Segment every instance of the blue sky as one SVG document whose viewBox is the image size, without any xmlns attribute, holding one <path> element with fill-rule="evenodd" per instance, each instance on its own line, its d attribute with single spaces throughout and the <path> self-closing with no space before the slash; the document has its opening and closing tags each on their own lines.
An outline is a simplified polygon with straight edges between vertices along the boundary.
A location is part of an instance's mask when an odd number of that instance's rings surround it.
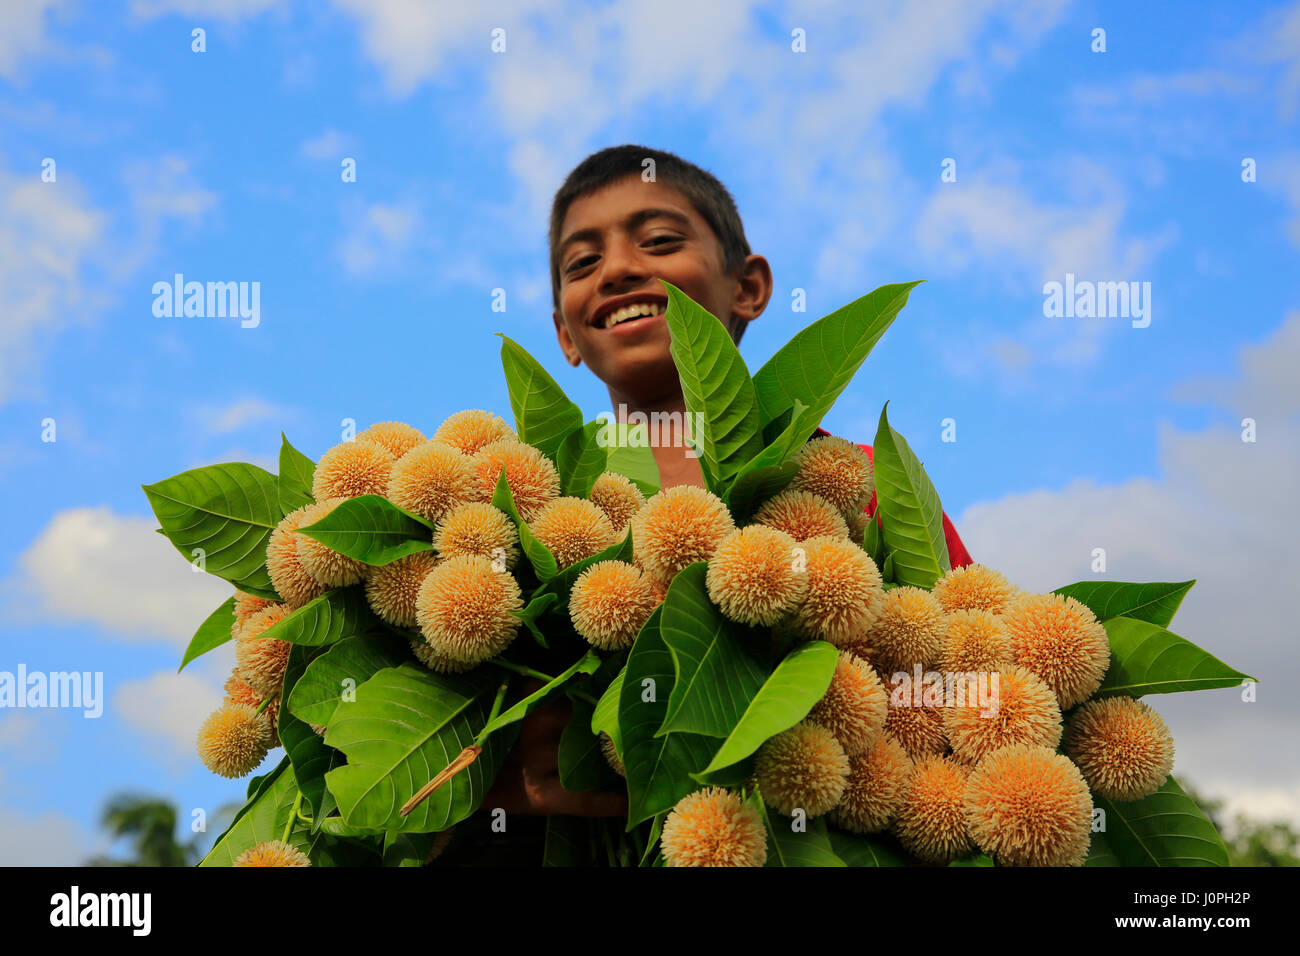
<svg viewBox="0 0 1300 956">
<path fill-rule="evenodd" d="M 427 430 L 463 406 L 508 411 L 493 332 L 503 331 L 532 350 L 592 417 L 609 404 L 594 377 L 563 365 L 552 333 L 545 240 L 550 198 L 568 171 L 592 150 L 628 141 L 674 151 L 714 172 L 735 195 L 752 248 L 770 259 L 777 288 L 741 350 L 753 370 L 804 324 L 885 282 L 927 278 L 825 423 L 835 433 L 870 442 L 882 403 L 922 457 L 973 555 L 1035 589 L 1095 576 L 1132 580 L 1199 580 L 1175 629 L 1266 682 L 1253 705 L 1231 691 L 1153 700 L 1179 742 L 1178 773 L 1248 811 L 1300 819 L 1300 760 L 1274 758 L 1300 713 L 1281 688 L 1300 676 L 1286 596 L 1297 560 L 1286 527 L 1297 489 L 1300 334 L 1300 4 L 896 3 L 882 5 L 769 3 L 501 3 L 476 12 L 400 0 L 139 0 L 125 5 L 33 0 L 0 11 L 0 316 L 0 670 L 103 670 L 108 705 L 97 721 L 63 710 L 0 712 L 0 861 L 74 862 L 97 849 L 96 818 L 105 796 L 129 786 L 212 812 L 244 791 L 205 772 L 191 743 L 232 662 L 229 648 L 174 676 L 187 637 L 228 589 L 191 571 L 157 534 L 140 485 L 204 463 L 242 459 L 272 467 L 281 429 L 313 458 L 338 441 L 342 421 L 405 420 Z M 261 321 L 154 317 L 152 285 L 179 272 L 194 280 L 260 282 Z M 1043 283 L 1077 279 L 1151 283 L 1151 325 L 1135 329 L 1127 318 L 1046 319 Z M 1258 420 L 1257 442 L 1241 442 L 1242 417 Z M 1107 572 L 1090 570 L 1094 547 L 1107 549 Z M 808 312 L 790 311 L 793 289 L 806 290 Z M 939 440 L 947 417 L 957 420 L 957 442 Z M 356 183 L 340 179 L 343 158 L 356 160 Z M 490 309 L 495 288 L 506 289 L 506 312 Z M 193 29 L 205 29 L 206 52 L 191 50 Z M 946 158 L 955 160 L 956 182 L 940 181 Z M 41 441 L 45 418 L 54 419 L 57 441 Z"/>
</svg>

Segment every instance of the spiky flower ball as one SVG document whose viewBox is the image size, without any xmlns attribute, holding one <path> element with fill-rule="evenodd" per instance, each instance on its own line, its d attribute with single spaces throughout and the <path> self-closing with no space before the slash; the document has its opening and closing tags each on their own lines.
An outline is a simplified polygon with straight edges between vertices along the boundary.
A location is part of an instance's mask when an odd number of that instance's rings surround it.
<svg viewBox="0 0 1300 956">
<path fill-rule="evenodd" d="M 279 840 L 273 840 L 260 843 L 240 854 L 232 865 L 236 867 L 306 867 L 312 865 L 310 859 L 299 850 Z"/>
<path fill-rule="evenodd" d="M 1074 715 L 1066 735 L 1064 750 L 1080 769 L 1095 794 L 1119 802 L 1141 799 L 1153 793 L 1163 785 L 1173 768 L 1174 744 L 1167 726 L 1158 713 L 1145 703 L 1129 697 L 1117 696 L 1086 701 Z"/>
<path fill-rule="evenodd" d="M 656 605 L 655 593 L 649 580 L 639 568 L 622 561 L 610 560 L 595 563 L 582 571 L 573 584 L 569 608 L 575 630 L 594 646 L 606 650 L 630 647 Z"/>
<path fill-rule="evenodd" d="M 990 754 L 973 769 L 964 797 L 964 810 L 972 838 L 981 849 L 993 856 L 999 865 L 1022 866 L 1078 866 L 1086 857 L 1090 843 L 1093 803 L 1082 773 L 1068 758 L 1045 747 L 1015 745 Z"/>
<path fill-rule="evenodd" d="M 478 500 L 491 501 L 503 470 L 519 515 L 526 521 L 531 521 L 545 505 L 560 495 L 560 480 L 554 464 L 535 447 L 508 438 L 492 442 L 479 449 L 472 457 L 471 463 L 475 473 Z"/>
<path fill-rule="evenodd" d="M 863 543 L 867 522 L 874 520 L 863 512 L 852 512 L 846 518 L 846 524 L 850 540 L 857 544 Z"/>
<path fill-rule="evenodd" d="M 673 867 L 760 867 L 766 862 L 766 830 L 757 811 L 743 802 L 738 795 L 721 788 L 710 788 L 690 794 L 681 799 L 664 820 L 661 843 L 666 865 Z"/>
<path fill-rule="evenodd" d="M 848 538 L 848 527 L 838 509 L 826 499 L 807 491 L 787 490 L 765 502 L 756 513 L 754 521 L 784 531 L 800 542 L 817 537 L 827 536 L 844 539 Z"/>
<path fill-rule="evenodd" d="M 611 736 L 606 731 L 601 731 L 598 738 L 602 755 L 612 770 L 622 777 L 626 777 L 626 768 L 618 753 L 617 748 Z"/>
<path fill-rule="evenodd" d="M 268 599 L 249 594 L 241 590 L 236 590 L 233 609 L 234 621 L 232 628 L 232 638 L 237 637 L 238 631 L 246 620 L 258 611 L 276 602 Z"/>
<path fill-rule="evenodd" d="M 309 575 L 320 584 L 330 588 L 346 586 L 358 583 L 363 579 L 367 566 L 361 562 L 335 551 L 314 538 L 300 532 L 295 535 L 299 560 Z M 302 519 L 303 527 L 311 525 L 327 516 L 346 499 L 340 498 L 321 500 L 305 507 Z"/>
<path fill-rule="evenodd" d="M 964 797 L 970 773 L 966 766 L 950 758 L 934 756 L 917 759 L 907 779 L 897 813 L 894 829 L 900 841 L 909 852 L 928 863 L 945 864 L 968 851 L 971 847 L 964 807 Z"/>
<path fill-rule="evenodd" d="M 462 664 L 475 664 L 494 657 L 512 643 L 521 621 L 511 613 L 522 608 L 521 591 L 513 576 L 507 572 L 495 570 L 491 562 L 483 557 L 468 555 L 451 558 L 439 564 L 424 578 L 417 596 L 417 621 L 427 641 L 437 653 Z"/>
<path fill-rule="evenodd" d="M 934 584 L 933 593 L 945 611 L 952 612 L 960 610 L 981 610 L 999 614 L 1004 611 L 1007 603 L 1017 590 L 1000 572 L 978 564 L 970 564 L 947 572 Z"/>
<path fill-rule="evenodd" d="M 756 755 L 755 776 L 764 801 L 788 817 L 797 809 L 801 809 L 810 817 L 822 815 L 837 806 L 847 784 L 849 762 L 843 748 L 830 730 L 808 719 L 766 741 Z"/>
<path fill-rule="evenodd" d="M 879 611 L 867 635 L 874 661 L 886 671 L 911 670 L 918 662 L 926 671 L 938 664 L 948 623 L 942 608 L 930 592 L 911 586 L 901 586 L 886 592 L 879 602 Z"/>
<path fill-rule="evenodd" d="M 912 759 L 945 754 L 948 748 L 942 708 L 938 706 L 925 706 L 914 702 L 907 685 L 903 685 L 902 689 L 887 683 L 891 696 L 884 727 L 884 734 L 899 743 Z M 903 703 L 898 699 L 905 695 L 910 703 Z"/>
<path fill-rule="evenodd" d="M 726 617 L 742 623 L 769 626 L 774 625 L 803 599 L 807 589 L 807 575 L 802 562 L 795 559 L 796 541 L 783 531 L 761 525 L 752 525 L 732 532 L 721 541 L 708 563 L 706 583 L 709 596 Z"/>
<path fill-rule="evenodd" d="M 621 534 L 631 519 L 645 503 L 645 497 L 637 485 L 623 475 L 613 472 L 605 472 L 596 479 L 589 496 L 590 500 L 605 512 L 617 534 Z"/>
<path fill-rule="evenodd" d="M 437 673 L 448 674 L 464 673 L 474 668 L 475 664 L 468 664 L 453 660 L 438 652 L 424 640 L 409 642 L 413 654 L 424 666 Z"/>
<path fill-rule="evenodd" d="M 575 497 L 559 497 L 545 504 L 529 522 L 529 527 L 535 537 L 551 551 L 561 569 L 598 554 L 617 542 L 612 524 L 606 514 L 589 500 Z"/>
<path fill-rule="evenodd" d="M 502 564 L 508 569 L 513 568 L 519 556 L 518 532 L 514 522 L 503 512 L 486 502 L 471 502 L 454 508 L 446 514 L 438 525 L 433 538 L 434 546 L 440 557 L 447 558 L 462 555 L 478 555 Z"/>
<path fill-rule="evenodd" d="M 333 498 L 348 498 L 368 494 L 384 494 L 396 456 L 382 445 L 359 437 L 334 446 L 321 457 L 313 473 L 312 496 L 318 501 Z"/>
<path fill-rule="evenodd" d="M 434 439 L 444 442 L 471 456 L 490 443 L 505 439 L 517 439 L 516 433 L 504 419 L 486 411 L 474 409 L 457 412 L 445 420 L 435 432 Z"/>
<path fill-rule="evenodd" d="M 239 675 L 237 665 L 223 686 L 223 703 L 242 703 L 258 710 L 265 699 L 250 687 Z M 271 730 L 271 747 L 279 744 L 277 732 L 278 723 L 279 697 L 274 695 L 262 712 L 268 719 Z"/>
<path fill-rule="evenodd" d="M 651 576 L 666 584 L 682 569 L 693 562 L 709 560 L 723 539 L 735 529 L 734 521 L 726 506 L 716 495 L 696 486 L 682 485 L 662 490 L 651 497 L 631 521 L 635 560 Z"/>
<path fill-rule="evenodd" d="M 394 421 L 388 421 L 374 424 L 357 435 L 355 439 L 370 441 L 385 448 L 395 459 L 399 459 L 409 451 L 427 440 L 422 432 L 410 425 Z"/>
<path fill-rule="evenodd" d="M 977 677 L 988 682 L 986 700 L 981 701 L 977 686 L 969 686 L 956 692 L 956 706 L 944 708 L 946 734 L 957 758 L 972 763 L 1003 747 L 1022 744 L 1055 748 L 1062 738 L 1061 713 L 1054 694 L 1042 680 L 1025 668 L 1013 665 Z"/>
<path fill-rule="evenodd" d="M 863 752 L 882 734 L 888 708 L 888 695 L 876 672 L 867 662 L 847 651 L 841 651 L 832 679 L 827 691 L 809 713 L 808 719 L 829 729 L 850 756 Z"/>
<path fill-rule="evenodd" d="M 948 614 L 947 624 L 941 647 L 940 660 L 943 671 L 976 672 L 990 671 L 1013 662 L 1015 657 L 1012 641 L 1000 617 L 992 612 L 981 610 L 959 610 Z"/>
<path fill-rule="evenodd" d="M 796 458 L 798 470 L 789 487 L 818 495 L 828 501 L 843 514 L 861 513 L 870 501 L 874 486 L 872 462 L 863 450 L 847 440 L 833 436 L 813 438 L 801 448 Z"/>
<path fill-rule="evenodd" d="M 912 766 L 912 761 L 900 745 L 890 737 L 878 736 L 866 749 L 849 757 L 850 767 L 847 785 L 839 803 L 832 812 L 831 821 L 841 828 L 857 833 L 872 833 L 881 831 L 893 820 L 901 803 L 903 794 Z"/>
<path fill-rule="evenodd" d="M 875 620 L 885 594 L 880 574 L 870 555 L 843 537 L 819 536 L 800 541 L 807 579 L 807 587 L 803 598 L 792 614 L 791 623 L 795 630 L 807 637 L 826 640 L 838 647 L 851 648 L 862 644 Z"/>
<path fill-rule="evenodd" d="M 269 537 L 267 549 L 267 569 L 274 589 L 292 609 L 298 608 L 323 594 L 328 588 L 309 574 L 300 557 L 298 547 L 301 536 L 297 532 L 299 528 L 311 523 L 307 515 L 315 513 L 313 504 L 308 504 L 292 511 L 279 522 Z M 237 616 L 236 623 L 242 627 L 242 622 Z M 238 637 L 237 628 L 231 635 Z"/>
<path fill-rule="evenodd" d="M 1017 662 L 1040 676 L 1055 693 L 1062 709 L 1068 709 L 1088 698 L 1098 688 L 1109 665 L 1110 649 L 1107 633 L 1092 611 L 1075 598 L 1050 594 L 1024 594 L 1014 599 L 1002 615 L 1012 639 Z"/>
<path fill-rule="evenodd" d="M 269 718 L 264 714 L 259 714 L 253 706 L 243 703 L 230 702 L 224 704 L 209 716 L 199 728 L 197 743 L 198 753 L 204 765 L 216 774 L 228 778 L 237 778 L 247 775 L 261 763 L 272 744 L 272 734 Z"/>
<path fill-rule="evenodd" d="M 429 521 L 438 522 L 453 509 L 474 500 L 477 494 L 477 485 L 471 459 L 452 446 L 438 440 L 431 440 L 408 451 L 394 466 L 385 493 L 387 498 L 395 504 Z"/>
<path fill-rule="evenodd" d="M 371 567 L 366 578 L 365 592 L 370 608 L 383 620 L 397 627 L 412 629 L 416 627 L 416 598 L 424 577 L 433 570 L 437 563 L 436 557 L 430 552 L 419 552 L 398 559 L 386 565 Z"/>
<path fill-rule="evenodd" d="M 256 613 L 245 623 L 236 642 L 236 661 L 240 677 L 262 698 L 278 696 L 291 647 L 290 643 L 274 638 L 261 637 L 265 632 L 286 617 L 291 612 L 285 604 L 274 604 Z"/>
</svg>

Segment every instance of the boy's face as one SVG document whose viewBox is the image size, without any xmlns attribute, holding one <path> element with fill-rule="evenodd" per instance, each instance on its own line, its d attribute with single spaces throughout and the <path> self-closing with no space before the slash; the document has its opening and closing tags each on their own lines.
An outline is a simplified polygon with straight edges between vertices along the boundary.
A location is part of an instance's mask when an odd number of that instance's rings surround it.
<svg viewBox="0 0 1300 956">
<path fill-rule="evenodd" d="M 762 312 L 771 290 L 770 272 L 760 256 L 751 256 L 739 275 L 725 275 L 719 239 L 686 198 L 672 187 L 631 175 L 570 204 L 559 236 L 560 309 L 554 316 L 559 343 L 571 365 L 585 362 L 616 396 L 644 406 L 680 398 L 680 383 L 669 352 L 670 339 L 663 312 L 668 302 L 659 278 L 672 283 L 722 321 L 735 338 L 739 328 Z M 607 327 L 607 315 L 624 304 L 650 301 L 658 306 L 657 315 L 628 319 Z"/>
</svg>

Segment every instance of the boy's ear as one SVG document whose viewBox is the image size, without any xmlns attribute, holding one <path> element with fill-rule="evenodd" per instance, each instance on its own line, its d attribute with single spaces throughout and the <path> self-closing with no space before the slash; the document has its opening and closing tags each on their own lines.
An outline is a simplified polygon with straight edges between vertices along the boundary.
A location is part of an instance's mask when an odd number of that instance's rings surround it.
<svg viewBox="0 0 1300 956">
<path fill-rule="evenodd" d="M 575 368 L 580 365 L 581 359 L 565 324 L 559 316 L 558 310 L 554 310 L 553 316 L 558 342 L 567 362 Z"/>
</svg>

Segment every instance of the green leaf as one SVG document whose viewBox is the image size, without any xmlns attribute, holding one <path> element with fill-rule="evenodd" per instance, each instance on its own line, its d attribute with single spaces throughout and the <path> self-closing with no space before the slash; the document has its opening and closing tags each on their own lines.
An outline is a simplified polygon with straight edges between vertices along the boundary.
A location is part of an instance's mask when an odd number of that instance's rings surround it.
<svg viewBox="0 0 1300 956">
<path fill-rule="evenodd" d="M 700 434 L 691 436 L 710 490 L 719 495 L 742 465 L 763 450 L 762 431 L 754 385 L 734 341 L 722 323 L 674 285 L 661 279 L 669 299 L 665 318 L 671 337 L 670 352 L 678 371 L 687 410 L 692 422 L 698 422 Z"/>
<path fill-rule="evenodd" d="M 558 767 L 561 786 L 570 792 L 582 792 L 600 789 L 620 782 L 620 778 L 608 765 L 600 748 L 599 736 L 592 732 L 590 724 L 594 708 L 590 702 L 571 694 L 572 716 L 562 731 L 558 748 Z"/>
<path fill-rule="evenodd" d="M 408 555 L 432 550 L 432 524 L 398 507 L 379 495 L 368 494 L 346 499 L 314 524 L 300 528 L 299 532 L 313 538 L 332 550 L 371 566 L 384 566 Z"/>
<path fill-rule="evenodd" d="M 873 458 L 878 508 L 882 519 L 884 544 L 893 560 L 894 578 L 898 583 L 928 589 L 950 568 L 939 497 L 921 464 L 904 439 L 888 424 L 886 404 L 882 411 L 873 451 Z"/>
<path fill-rule="evenodd" d="M 434 674 L 414 662 L 378 671 L 356 689 L 356 701 L 340 704 L 330 720 L 325 743 L 345 753 L 348 763 L 327 773 L 326 784 L 336 798 L 345 823 L 350 826 L 420 832 L 445 829 L 475 812 L 515 738 L 512 732 L 490 736 L 478 758 L 403 818 L 399 811 L 402 805 L 457 757 L 470 744 L 486 722 L 496 685 L 494 681 Z"/>
<path fill-rule="evenodd" d="M 709 598 L 705 582 L 707 562 L 695 562 L 676 574 L 661 608 L 660 635 L 671 654 L 676 672 L 665 716 L 656 737 L 673 732 L 699 733 L 714 737 L 728 737 L 765 681 L 766 671 L 744 648 L 745 629 L 724 617 Z"/>
<path fill-rule="evenodd" d="M 516 430 L 520 440 L 537 448 L 549 458 L 554 460 L 563 441 L 570 433 L 583 427 L 582 413 L 541 365 L 523 348 L 505 335 L 501 335 L 502 340 L 501 359 L 507 382 L 510 402 L 516 421 Z"/>
<path fill-rule="evenodd" d="M 491 503 L 495 507 L 507 514 L 515 524 L 519 535 L 520 545 L 540 581 L 545 582 L 557 573 L 557 562 L 547 547 L 535 538 L 527 523 L 520 515 L 516 507 L 503 469 L 500 475 Z"/>
<path fill-rule="evenodd" d="M 666 818 L 667 813 L 660 813 L 653 818 L 651 827 L 644 852 L 638 865 L 642 867 L 650 866 L 655 854 L 656 848 L 661 838 L 663 824 Z"/>
<path fill-rule="evenodd" d="M 763 684 L 702 773 L 710 774 L 736 763 L 756 752 L 765 741 L 802 721 L 829 688 L 838 660 L 838 650 L 828 642 L 814 641 L 797 646 L 784 658 Z"/>
<path fill-rule="evenodd" d="M 287 755 L 274 770 L 262 777 L 256 792 L 251 796 L 231 825 L 216 841 L 213 847 L 200 863 L 201 867 L 232 866 L 240 854 L 262 842 L 280 839 L 296 799 L 298 790 Z"/>
<path fill-rule="evenodd" d="M 794 457 L 802 446 L 815 431 L 817 423 L 812 421 L 811 410 L 796 398 L 789 422 L 776 438 L 741 468 L 726 495 L 726 502 L 738 521 L 746 520 L 762 502 L 784 490 L 797 472 Z"/>
<path fill-rule="evenodd" d="M 587 498 L 596 480 L 606 469 L 607 453 L 601 442 L 603 423 L 598 420 L 584 424 L 582 428 L 569 433 L 561 444 L 556 459 L 556 465 L 562 481 L 562 493 L 567 496 Z"/>
<path fill-rule="evenodd" d="M 1171 776 L 1158 791 L 1138 801 L 1117 803 L 1094 795 L 1095 805 L 1105 812 L 1105 831 L 1092 833 L 1093 847 L 1087 866 L 1112 865 L 1112 859 L 1125 866 L 1230 866 L 1228 852 L 1222 839 L 1209 819 Z"/>
<path fill-rule="evenodd" d="M 623 753 L 622 740 L 618 722 L 623 682 L 626 672 L 626 665 L 613 679 L 604 692 L 593 710 L 590 726 L 593 733 L 597 734 L 604 732 L 610 736 L 614 744 L 616 752 L 622 757 Z"/>
<path fill-rule="evenodd" d="M 1186 594 L 1195 581 L 1171 583 L 1160 582 L 1138 583 L 1107 581 L 1089 581 L 1079 582 L 1056 589 L 1053 593 L 1075 598 L 1092 610 L 1100 621 L 1121 616 L 1143 620 L 1162 627 L 1168 627 Z"/>
<path fill-rule="evenodd" d="M 292 446 L 282 431 L 282 443 L 279 455 L 279 474 L 277 479 L 278 499 L 281 510 L 286 514 L 304 505 L 314 502 L 312 487 L 315 463 Z"/>
<path fill-rule="evenodd" d="M 1124 695 L 1138 697 L 1148 694 L 1170 693 L 1237 686 L 1253 678 L 1232 668 L 1186 639 L 1150 622 L 1119 616 L 1102 622 L 1110 641 L 1112 656 L 1110 666 L 1095 697 Z"/>
<path fill-rule="evenodd" d="M 232 629 L 234 622 L 234 599 L 232 595 L 205 619 L 192 638 L 184 654 L 178 673 L 190 662 L 200 656 L 232 640 Z"/>
<path fill-rule="evenodd" d="M 961 857 L 946 864 L 951 867 L 993 867 L 996 865 L 992 858 L 983 853 L 974 853 Z"/>
<path fill-rule="evenodd" d="M 382 633 L 370 632 L 338 641 L 309 663 L 290 691 L 287 706 L 291 713 L 303 720 L 321 726 L 326 726 L 347 689 L 353 690 L 380 670 L 410 662 L 410 651 Z"/>
<path fill-rule="evenodd" d="M 832 850 L 848 867 L 900 867 L 909 865 L 909 859 L 876 835 L 862 835 L 846 832 L 833 827 L 828 827 L 828 835 Z"/>
<path fill-rule="evenodd" d="M 275 594 L 265 567 L 267 545 L 271 532 L 283 516 L 279 506 L 277 478 L 259 467 L 244 463 L 224 463 L 187 471 L 143 488 L 165 535 L 187 560 L 197 562 L 201 556 L 203 569 L 250 593 Z"/>
<path fill-rule="evenodd" d="M 545 636 L 537 623 L 540 617 L 559 601 L 559 595 L 550 592 L 540 591 L 520 610 L 512 613 L 527 627 L 541 647 L 549 649 L 549 645 Z"/>
<path fill-rule="evenodd" d="M 384 834 L 383 861 L 384 866 L 415 868 L 423 867 L 426 859 L 432 851 L 434 842 L 438 837 L 439 833 L 407 833 L 387 831 Z"/>
<path fill-rule="evenodd" d="M 578 674 L 593 674 L 600 665 L 601 659 L 594 649 L 589 649 L 582 657 L 558 676 L 504 711 L 480 730 L 476 742 L 481 745 L 489 735 L 521 720 L 534 710 L 552 694 L 563 687 L 569 680 Z"/>
<path fill-rule="evenodd" d="M 648 426 L 638 423 L 630 425 L 606 420 L 603 430 L 598 437 L 607 454 L 606 470 L 622 475 L 635 483 L 646 497 L 650 497 L 660 489 L 661 476 L 650 444 Z"/>
<path fill-rule="evenodd" d="M 834 851 L 824 818 L 818 817 L 805 820 L 806 830 L 802 832 L 793 832 L 791 821 L 771 811 L 758 799 L 768 834 L 768 851 L 765 865 L 769 867 L 846 867 L 846 862 Z"/>
<path fill-rule="evenodd" d="M 299 608 L 265 631 L 259 639 L 273 638 L 296 644 L 319 645 L 331 644 L 363 632 L 373 625 L 377 619 L 369 607 L 360 586 L 333 589 Z"/>
<path fill-rule="evenodd" d="M 707 765 L 714 741 L 706 736 L 686 733 L 671 733 L 662 737 L 655 736 L 665 714 L 674 678 L 672 658 L 658 631 L 662 606 L 655 610 L 638 636 L 629 655 L 619 697 L 618 729 L 621 739 L 621 754 L 626 765 L 629 807 L 628 829 L 658 813 L 671 809 L 682 797 L 699 788 L 689 774 Z"/>
<path fill-rule="evenodd" d="M 879 568 L 886 558 L 883 537 L 880 527 L 874 514 L 867 519 L 865 525 L 863 539 L 861 543 L 864 549 Z"/>
<path fill-rule="evenodd" d="M 288 705 L 291 692 L 313 658 L 321 655 L 323 648 L 299 644 L 291 647 L 285 671 L 277 720 L 278 735 L 290 760 L 295 778 L 313 819 L 313 832 L 318 829 L 321 821 L 336 809 L 336 803 L 325 787 L 324 774 L 342 763 L 342 754 L 326 745 L 311 726 L 293 714 Z"/>
<path fill-rule="evenodd" d="M 754 375 L 754 384 L 762 423 L 766 424 L 778 418 L 799 400 L 813 410 L 815 420 L 820 421 L 858 370 L 867 356 L 906 302 L 910 292 L 919 282 L 883 286 L 816 321 L 797 334 Z"/>
</svg>

